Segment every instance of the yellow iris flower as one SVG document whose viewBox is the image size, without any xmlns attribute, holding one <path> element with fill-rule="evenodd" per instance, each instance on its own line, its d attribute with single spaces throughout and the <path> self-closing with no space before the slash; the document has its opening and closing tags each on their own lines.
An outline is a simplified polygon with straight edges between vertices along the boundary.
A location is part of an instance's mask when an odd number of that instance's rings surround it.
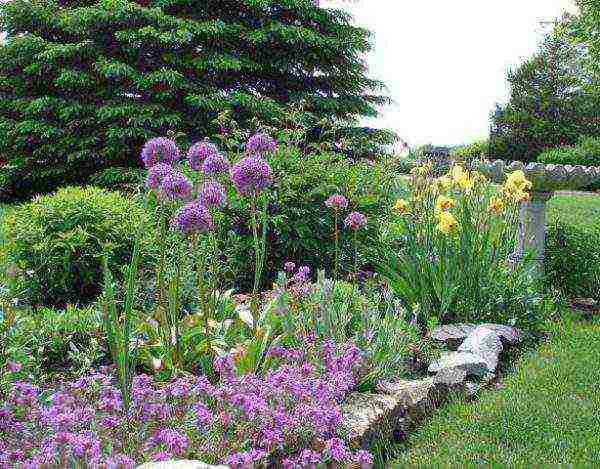
<svg viewBox="0 0 600 469">
<path fill-rule="evenodd" d="M 458 230 L 459 224 L 455 217 L 449 212 L 444 211 L 437 214 L 438 222 L 437 229 L 445 234 L 449 234 L 454 232 Z"/>
<path fill-rule="evenodd" d="M 399 198 L 395 203 L 393 208 L 396 212 L 400 214 L 403 214 L 407 212 L 409 207 L 409 203 L 404 199 Z"/>
<path fill-rule="evenodd" d="M 501 198 L 497 197 L 492 197 L 490 201 L 490 205 L 489 207 L 490 211 L 498 215 L 502 214 L 505 210 L 505 206 L 504 202 Z"/>
<path fill-rule="evenodd" d="M 435 208 L 436 213 L 437 212 L 446 211 L 454 207 L 456 204 L 455 200 L 451 198 L 446 197 L 442 195 L 441 195 L 437 198 Z"/>
</svg>

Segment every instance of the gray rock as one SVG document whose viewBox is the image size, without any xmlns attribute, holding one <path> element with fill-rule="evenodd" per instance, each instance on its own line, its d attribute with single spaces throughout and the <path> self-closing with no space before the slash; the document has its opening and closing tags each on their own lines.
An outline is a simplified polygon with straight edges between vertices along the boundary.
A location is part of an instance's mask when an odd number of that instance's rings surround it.
<svg viewBox="0 0 600 469">
<path fill-rule="evenodd" d="M 494 372 L 498 366 L 499 356 L 503 349 L 502 343 L 497 333 L 493 330 L 485 326 L 478 326 L 468 336 L 458 349 L 459 352 L 471 353 L 481 357 L 485 360 L 489 372 Z"/>
<path fill-rule="evenodd" d="M 465 381 L 467 376 L 467 371 L 462 368 L 453 367 L 455 368 L 443 368 L 435 375 L 434 380 L 435 385 L 443 385 L 449 389 L 456 390 L 462 389 L 462 387 Z"/>
<path fill-rule="evenodd" d="M 348 436 L 348 442 L 352 448 L 367 448 L 375 441 L 382 439 L 391 439 L 395 436 L 407 434 L 412 426 L 435 408 L 444 396 L 433 383 L 433 377 L 421 380 L 401 380 L 384 383 L 378 387 L 382 394 L 362 393 L 352 393 L 346 399 L 343 405 L 343 420 L 342 425 Z"/>
<path fill-rule="evenodd" d="M 436 327 L 431 334 L 432 338 L 441 342 L 444 342 L 452 348 L 452 344 L 458 346 L 457 342 L 461 342 L 479 325 L 462 323 L 460 324 L 451 324 Z M 486 323 L 480 325 L 492 330 L 507 344 L 515 345 L 521 342 L 523 334 L 520 330 L 513 327 L 499 324 Z"/>
<path fill-rule="evenodd" d="M 494 331 L 500 338 L 505 344 L 513 346 L 518 344 L 523 341 L 523 336 L 522 332 L 518 329 L 510 326 L 498 324 L 487 323 L 481 325 Z"/>
<path fill-rule="evenodd" d="M 221 465 L 215 466 L 206 464 L 201 461 L 193 460 L 168 460 L 170 461 L 156 462 L 152 462 L 146 463 L 137 467 L 137 469 L 229 469 L 229 466 Z"/>
<path fill-rule="evenodd" d="M 436 340 L 446 343 L 447 346 L 454 349 L 465 339 L 476 326 L 472 324 L 450 324 L 436 327 L 431 333 L 431 337 Z"/>
<path fill-rule="evenodd" d="M 474 375 L 482 377 L 494 370 L 489 370 L 486 360 L 481 356 L 468 352 L 464 352 L 451 352 L 443 353 L 440 359 L 431 363 L 428 369 L 429 372 L 436 373 L 443 369 L 448 368 L 450 369 L 455 368 L 464 370 L 469 375 Z"/>
</svg>

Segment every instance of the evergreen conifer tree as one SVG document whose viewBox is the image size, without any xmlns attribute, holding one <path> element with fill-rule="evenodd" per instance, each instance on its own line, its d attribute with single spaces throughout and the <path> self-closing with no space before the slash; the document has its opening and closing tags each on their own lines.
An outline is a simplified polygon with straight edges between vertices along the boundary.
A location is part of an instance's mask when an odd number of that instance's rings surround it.
<svg viewBox="0 0 600 469">
<path fill-rule="evenodd" d="M 370 32 L 352 24 L 351 16 L 340 10 L 323 8 L 312 0 L 11 0 L 0 7 L 2 28 L 7 34 L 0 48 L 0 190 L 3 198 L 21 197 L 71 183 L 85 182 L 104 168 L 136 167 L 141 144 L 150 137 L 173 134 L 181 145 L 219 132 L 213 120 L 226 109 L 243 129 L 252 122 L 273 123 L 294 103 L 304 102 L 316 121 L 354 123 L 358 117 L 376 115 L 376 106 L 388 102 L 381 94 L 382 84 L 368 77 L 363 57 L 370 47 Z"/>
</svg>

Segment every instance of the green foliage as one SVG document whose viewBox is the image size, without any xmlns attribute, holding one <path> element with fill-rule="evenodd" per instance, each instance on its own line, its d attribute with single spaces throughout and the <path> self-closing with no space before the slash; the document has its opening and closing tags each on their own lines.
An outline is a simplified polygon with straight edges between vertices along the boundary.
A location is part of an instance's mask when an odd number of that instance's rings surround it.
<svg viewBox="0 0 600 469">
<path fill-rule="evenodd" d="M 132 230 L 143 216 L 143 209 L 139 204 L 118 194 L 92 187 L 62 189 L 54 194 L 37 198 L 14 209 L 3 221 L 3 232 L 6 239 L 5 251 L 8 279 L 13 295 L 34 305 L 63 305 L 71 303 L 89 303 L 100 293 L 102 278 L 102 263 L 103 251 L 109 256 L 109 265 L 118 267 L 126 265 L 130 259 L 133 246 Z"/>
<path fill-rule="evenodd" d="M 40 384 L 52 382 L 58 378 L 77 377 L 106 362 L 108 355 L 104 347 L 104 337 L 98 312 L 93 308 L 79 309 L 71 306 L 62 311 L 46 308 L 39 309 L 34 313 L 28 309 L 14 310 L 4 304 L 0 313 L 0 370 L 4 370 L 7 360 L 23 366 L 18 375 L 22 378 L 26 376 L 33 376 L 36 382 Z M 0 372 L 0 390 L 3 385 L 2 381 L 4 376 Z"/>
<path fill-rule="evenodd" d="M 544 151 L 538 155 L 537 161 L 541 163 L 548 164 L 574 165 L 593 166 L 600 166 L 600 138 L 590 137 L 583 136 L 579 138 L 577 145 L 573 146 L 568 146 L 549 149 Z M 600 183 L 594 183 L 587 188 L 587 190 L 600 190 Z"/>
<path fill-rule="evenodd" d="M 329 196 L 338 193 L 345 195 L 350 202 L 349 210 L 358 210 L 368 217 L 367 230 L 362 238 L 364 242 L 359 249 L 360 264 L 367 266 L 372 265 L 372 254 L 368 244 L 375 242 L 379 224 L 386 215 L 393 201 L 392 194 L 396 183 L 393 163 L 390 159 L 372 163 L 367 161 L 355 162 L 333 153 L 321 153 L 304 157 L 298 149 L 291 147 L 282 147 L 275 155 L 268 158 L 275 174 L 273 191 L 269 207 L 269 217 L 264 275 L 268 285 L 274 279 L 286 260 L 309 265 L 315 270 L 322 269 L 332 272 L 334 256 L 333 227 L 334 222 L 331 210 L 323 204 Z M 218 228 L 224 231 L 223 244 L 220 250 L 227 284 L 250 290 L 252 281 L 247 259 L 252 259 L 252 241 L 249 209 L 231 194 L 231 208 Z M 342 234 L 341 273 L 346 274 L 352 271 L 352 252 L 349 233 L 345 229 Z"/>
<path fill-rule="evenodd" d="M 570 297 L 592 298 L 600 301 L 600 252 L 598 248 L 600 244 L 600 197 L 580 195 L 578 196 L 555 196 L 549 203 L 546 262 L 545 260 L 547 282 Z"/>
<path fill-rule="evenodd" d="M 112 168 L 108 168 L 95 174 L 90 177 L 90 183 L 97 187 L 116 190 L 117 189 L 123 192 L 133 192 L 141 185 L 145 177 L 145 171 L 137 168 L 126 168 L 114 167 Z"/>
<path fill-rule="evenodd" d="M 257 122 L 272 123 L 284 117 L 291 106 L 303 102 L 314 121 L 309 128 L 318 134 L 321 121 L 340 122 L 370 143 L 359 145 L 363 154 L 379 147 L 383 134 L 370 139 L 371 129 L 352 128 L 355 117 L 376 115 L 376 107 L 390 101 L 379 93 L 383 83 L 367 77 L 363 56 L 370 48 L 370 32 L 353 24 L 351 16 L 341 10 L 317 7 L 312 0 L 299 0 L 278 2 L 247 0 L 228 2 L 209 0 L 190 5 L 174 0 L 102 0 L 95 2 L 44 0 L 18 0 L 1 4 L 0 13 L 1 25 L 7 36 L 0 45 L 0 159 L 5 163 L 0 170 L 0 198 L 22 198 L 69 184 L 88 182 L 91 176 L 111 167 L 137 167 L 140 148 L 147 139 L 160 135 L 174 135 L 182 145 L 220 133 L 216 115 L 227 109 L 242 128 L 252 127 Z"/>
<path fill-rule="evenodd" d="M 491 115 L 492 127 L 490 134 L 490 157 L 508 160 L 534 161 L 544 149 L 575 144 L 581 135 L 600 135 L 600 96 L 596 86 L 587 86 L 594 81 L 582 60 L 586 49 L 561 36 L 560 24 L 547 34 L 537 53 L 514 70 L 507 73 L 511 89 L 511 95 L 508 104 L 502 107 L 498 106 Z"/>
<path fill-rule="evenodd" d="M 481 141 L 477 141 L 467 145 L 456 148 L 451 151 L 451 156 L 454 162 L 462 164 L 465 166 L 469 167 L 471 162 L 476 159 L 487 158 L 489 154 L 489 140 L 483 140 Z"/>
<path fill-rule="evenodd" d="M 361 390 L 373 390 L 379 381 L 411 376 L 430 361 L 438 350 L 434 341 L 422 337 L 422 331 L 418 324 L 409 322 L 409 317 L 389 291 L 376 284 L 365 284 L 363 289 L 349 283 L 327 279 L 321 270 L 315 284 L 298 287 L 282 273 L 278 279 L 274 297 L 266 307 L 269 330 L 279 332 L 277 344 L 293 348 L 303 347 L 302 339 L 311 336 L 318 342 L 331 340 L 339 344 L 351 341 L 357 345 L 363 353 L 365 363 L 359 384 Z"/>
<path fill-rule="evenodd" d="M 600 451 L 600 439 L 597 433 L 588 431 L 597 425 L 598 417 L 596 410 L 600 405 L 600 394 L 588 391 L 595 388 L 600 370 L 600 323 L 585 324 L 566 320 L 551 326 L 552 340 L 524 357 L 515 364 L 515 372 L 503 379 L 502 389 L 486 392 L 475 402 L 456 400 L 423 425 L 407 442 L 404 453 L 393 463 L 387 464 L 389 468 L 420 467 L 459 467 L 463 468 L 488 467 L 590 467 L 595 465 Z"/>
</svg>

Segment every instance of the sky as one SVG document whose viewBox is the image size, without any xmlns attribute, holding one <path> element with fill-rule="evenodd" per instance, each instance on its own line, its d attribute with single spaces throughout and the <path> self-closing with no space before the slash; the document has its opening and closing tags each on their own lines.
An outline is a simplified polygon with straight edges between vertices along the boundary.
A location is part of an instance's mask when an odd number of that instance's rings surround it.
<svg viewBox="0 0 600 469">
<path fill-rule="evenodd" d="M 548 21 L 560 16 L 565 10 L 573 11 L 570 0 L 334 0 L 324 0 L 322 6 L 342 7 L 354 14 L 356 23 L 370 29 L 374 34 L 374 49 L 368 56 L 370 75 L 385 82 L 394 105 L 386 107 L 376 120 L 365 120 L 366 125 L 392 129 L 411 146 L 432 143 L 436 145 L 456 145 L 486 138 L 489 130 L 489 115 L 496 102 L 506 102 L 509 92 L 506 80 L 506 71 L 534 53 L 541 36 L 540 21 Z"/>
</svg>

